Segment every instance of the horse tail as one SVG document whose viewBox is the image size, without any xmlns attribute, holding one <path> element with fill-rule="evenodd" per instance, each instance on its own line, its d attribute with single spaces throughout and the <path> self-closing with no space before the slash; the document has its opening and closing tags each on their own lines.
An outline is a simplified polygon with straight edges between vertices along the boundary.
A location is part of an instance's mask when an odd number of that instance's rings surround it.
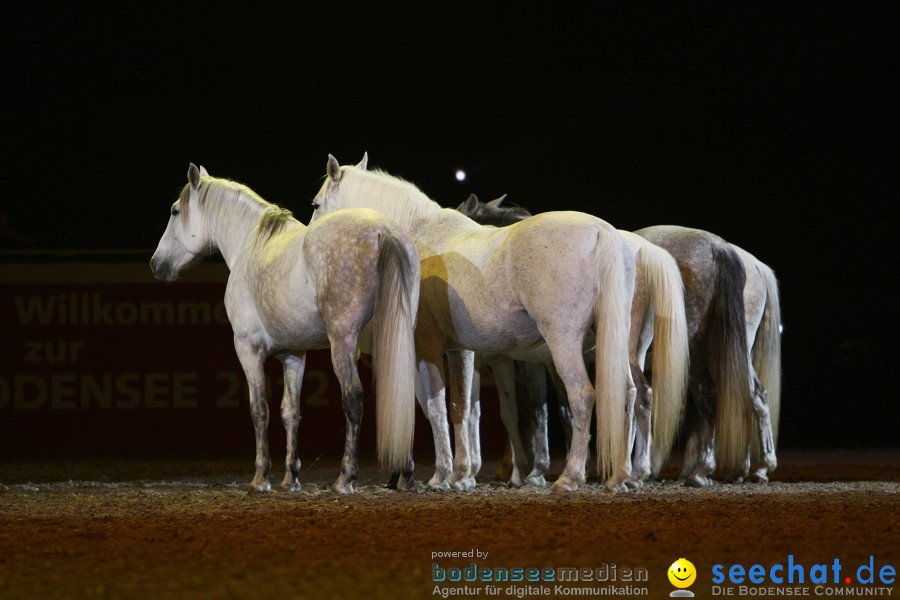
<svg viewBox="0 0 900 600">
<path fill-rule="evenodd" d="M 654 477 L 658 475 L 669 456 L 683 417 L 688 379 L 689 348 L 684 301 L 683 283 L 677 262 L 666 250 L 649 243 L 644 243 L 640 252 L 642 267 L 639 271 L 644 287 L 650 291 L 654 308 L 653 336 L 651 413 L 652 423 L 651 448 L 651 471 Z"/>
<path fill-rule="evenodd" d="M 751 406 L 749 365 L 743 294 L 746 278 L 746 273 L 741 258 L 731 247 L 714 245 L 712 249 L 712 256 L 716 272 L 708 323 L 710 372 L 714 383 L 716 396 L 716 461 L 721 470 L 728 475 L 742 472 L 748 447 L 751 422 Z"/>
<path fill-rule="evenodd" d="M 605 481 L 623 471 L 628 451 L 625 401 L 629 376 L 628 346 L 633 285 L 629 285 L 628 276 L 634 272 L 632 253 L 621 236 L 616 231 L 603 231 L 599 234 L 596 258 L 599 262 L 597 269 L 599 276 L 599 293 L 595 308 L 596 345 L 595 350 L 596 436 L 597 466 L 601 481 Z"/>
<path fill-rule="evenodd" d="M 379 283 L 376 295 L 373 319 L 373 370 L 377 397 L 376 416 L 377 431 L 376 442 L 378 459 L 382 466 L 395 470 L 405 468 L 412 449 L 415 418 L 415 359 L 414 330 L 418 306 L 419 286 L 419 267 L 418 256 L 413 244 L 393 230 L 380 233 L 380 248 L 378 260 Z"/>
<path fill-rule="evenodd" d="M 773 436 L 777 447 L 777 441 L 781 400 L 781 315 L 778 283 L 774 271 L 766 265 L 758 262 L 758 266 L 766 286 L 766 303 L 762 319 L 754 343 L 752 360 L 754 369 L 767 393 L 768 405 Z"/>
</svg>

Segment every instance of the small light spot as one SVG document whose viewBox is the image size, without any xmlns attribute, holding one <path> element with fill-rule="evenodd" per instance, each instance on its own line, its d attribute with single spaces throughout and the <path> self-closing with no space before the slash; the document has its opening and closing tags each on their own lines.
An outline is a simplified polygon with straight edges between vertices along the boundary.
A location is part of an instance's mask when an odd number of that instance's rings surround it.
<svg viewBox="0 0 900 600">
<path fill-rule="evenodd" d="M 467 176 L 466 172 L 462 169 L 458 169 L 455 173 L 455 177 L 458 182 L 462 182 L 466 180 Z"/>
</svg>

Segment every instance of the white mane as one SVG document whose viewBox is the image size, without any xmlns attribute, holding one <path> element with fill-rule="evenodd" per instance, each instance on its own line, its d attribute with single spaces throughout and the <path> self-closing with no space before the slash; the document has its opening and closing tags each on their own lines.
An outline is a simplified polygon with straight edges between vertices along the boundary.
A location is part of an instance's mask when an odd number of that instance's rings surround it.
<svg viewBox="0 0 900 600">
<path fill-rule="evenodd" d="M 410 231 L 421 221 L 434 219 L 442 208 L 417 188 L 414 184 L 379 170 L 368 171 L 350 166 L 341 167 L 342 173 L 339 184 L 339 194 L 342 208 L 368 208 L 382 212 L 406 231 Z"/>
<path fill-rule="evenodd" d="M 226 179 L 206 176 L 202 178 L 198 195 L 199 203 L 213 227 L 222 226 L 226 227 L 232 222 L 252 219 L 258 222 L 257 234 L 262 242 L 279 230 L 286 222 L 295 220 L 289 211 L 265 200 L 250 188 L 245 185 Z M 182 208 L 183 218 L 188 219 L 190 211 L 189 202 L 184 201 Z M 182 193 L 182 199 L 186 200 L 190 197 L 188 184 Z"/>
</svg>

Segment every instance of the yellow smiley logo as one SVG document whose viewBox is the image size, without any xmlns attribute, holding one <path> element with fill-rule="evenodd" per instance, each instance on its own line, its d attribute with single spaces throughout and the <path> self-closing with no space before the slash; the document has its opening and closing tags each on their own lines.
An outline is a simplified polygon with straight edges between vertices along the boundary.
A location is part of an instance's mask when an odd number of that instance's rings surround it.
<svg viewBox="0 0 900 600">
<path fill-rule="evenodd" d="M 696 578 L 696 570 L 693 564 L 684 558 L 680 558 L 670 566 L 667 574 L 672 585 L 678 588 L 686 588 L 693 584 Z"/>
</svg>

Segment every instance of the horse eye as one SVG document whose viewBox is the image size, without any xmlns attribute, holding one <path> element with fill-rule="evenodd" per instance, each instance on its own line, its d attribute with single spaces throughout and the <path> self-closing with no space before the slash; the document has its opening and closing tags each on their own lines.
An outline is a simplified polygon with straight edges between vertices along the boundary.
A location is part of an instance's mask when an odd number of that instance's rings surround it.
<svg viewBox="0 0 900 600">
<path fill-rule="evenodd" d="M 312 205 L 314 209 L 315 210 L 319 208 L 320 206 L 321 205 L 317 202 L 313 202 Z"/>
<path fill-rule="evenodd" d="M 180 211 L 179 210 L 177 207 L 173 207 L 171 210 L 171 215 L 174 216 L 178 215 Z"/>
</svg>

